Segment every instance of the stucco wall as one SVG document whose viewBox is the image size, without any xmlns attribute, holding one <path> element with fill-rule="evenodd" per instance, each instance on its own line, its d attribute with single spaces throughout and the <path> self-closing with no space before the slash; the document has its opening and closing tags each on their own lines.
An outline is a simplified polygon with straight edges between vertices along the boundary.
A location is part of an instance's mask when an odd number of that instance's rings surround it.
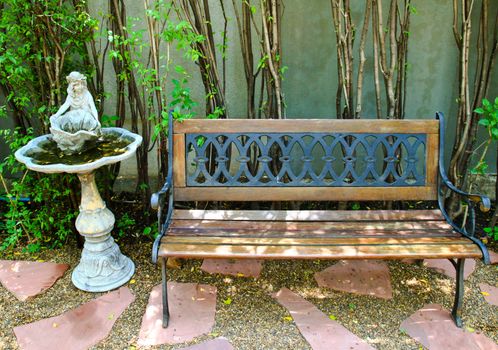
<svg viewBox="0 0 498 350">
<path fill-rule="evenodd" d="M 288 66 L 283 83 L 283 89 L 287 106 L 286 113 L 289 118 L 326 118 L 335 117 L 335 96 L 337 85 L 337 75 L 335 41 L 329 1 L 315 1 L 285 0 L 285 8 L 282 23 L 282 32 L 283 64 Z M 452 32 L 452 2 L 448 0 L 437 0 L 433 1 L 415 0 L 411 2 L 418 12 L 411 17 L 408 59 L 409 63 L 406 112 L 406 118 L 433 118 L 436 111 L 443 111 L 448 121 L 448 130 L 447 151 L 450 151 L 454 136 L 454 116 L 458 106 L 456 100 L 458 88 L 458 54 Z M 246 114 L 245 81 L 236 24 L 232 9 L 232 2 L 224 0 L 228 16 L 227 91 L 228 110 L 231 117 L 242 117 Z M 372 47 L 367 45 L 366 51 L 367 59 L 363 93 L 363 118 L 373 117 L 375 113 L 375 100 L 372 67 Z M 204 114 L 203 98 L 204 92 L 196 66 L 184 60 L 179 52 L 172 50 L 173 59 L 181 62 L 192 74 L 191 82 L 192 96 L 200 102 L 197 112 L 200 117 Z M 215 37 L 219 39 L 222 26 L 222 18 L 218 1 L 210 1 L 212 8 L 211 13 L 216 33 Z M 143 2 L 128 0 L 127 5 L 128 15 L 134 17 L 144 17 Z M 359 26 L 356 30 L 361 31 L 363 2 L 353 0 L 353 19 Z M 107 10 L 107 1 L 99 0 L 89 0 L 91 10 L 94 15 Z M 498 69 L 494 69 L 488 97 L 493 98 L 498 95 Z M 121 175 L 131 176 L 135 173 L 136 165 L 134 159 L 123 163 Z M 112 67 L 108 65 L 107 72 L 108 91 L 112 94 L 114 88 Z M 107 102 L 107 114 L 113 114 L 113 100 Z M 491 1 L 492 11 L 498 10 L 498 1 Z M 151 152 L 150 165 L 155 165 L 154 152 Z M 356 41 L 355 53 L 359 42 L 359 36 Z M 492 152 L 490 160 L 496 156 Z M 137 28 L 146 25 L 142 22 Z M 490 161 L 493 170 L 494 161 Z"/>
</svg>

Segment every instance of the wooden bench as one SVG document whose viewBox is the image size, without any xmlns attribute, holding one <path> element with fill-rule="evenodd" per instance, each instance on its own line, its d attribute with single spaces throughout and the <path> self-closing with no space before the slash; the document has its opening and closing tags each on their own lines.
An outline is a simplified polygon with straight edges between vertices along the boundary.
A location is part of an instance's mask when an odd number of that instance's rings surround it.
<svg viewBox="0 0 498 350">
<path fill-rule="evenodd" d="M 439 112 L 434 120 L 187 120 L 173 123 L 170 116 L 169 174 L 164 187 L 152 197 L 152 206 L 158 209 L 160 233 L 153 246 L 153 262 L 162 261 L 163 299 L 163 326 L 167 327 L 169 316 L 166 283 L 166 257 L 202 258 L 299 259 L 418 259 L 449 258 L 457 270 L 455 301 L 452 314 L 458 326 L 463 325 L 460 318 L 463 294 L 463 270 L 465 258 L 482 258 L 489 263 L 487 249 L 474 235 L 474 204 L 480 204 L 481 210 L 489 210 L 490 202 L 487 197 L 461 192 L 449 182 L 443 166 L 444 138 L 443 116 Z M 237 202 L 257 201 L 439 201 L 439 210 L 191 210 L 176 208 L 176 202 L 208 201 Z M 469 215 L 464 228 L 451 220 L 444 208 L 446 188 L 457 193 L 469 204 Z M 251 164 L 251 156 L 258 158 Z"/>
</svg>

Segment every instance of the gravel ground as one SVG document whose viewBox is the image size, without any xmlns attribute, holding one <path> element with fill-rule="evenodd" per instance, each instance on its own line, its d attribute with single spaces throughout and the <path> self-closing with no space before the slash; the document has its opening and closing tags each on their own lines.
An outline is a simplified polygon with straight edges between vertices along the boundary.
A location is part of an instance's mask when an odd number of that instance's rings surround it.
<svg viewBox="0 0 498 350">
<path fill-rule="evenodd" d="M 170 270 L 170 278 L 179 282 L 196 282 L 214 285 L 218 288 L 216 321 L 211 334 L 200 337 L 188 344 L 153 347 L 159 349 L 175 349 L 220 336 L 226 337 L 236 349 L 311 349 L 293 322 L 288 320 L 289 313 L 269 295 L 283 287 L 287 287 L 310 301 L 325 313 L 336 315 L 337 321 L 378 349 L 424 349 L 399 328 L 400 323 L 423 305 L 430 303 L 440 303 L 448 310 L 452 307 L 454 282 L 445 276 L 426 268 L 394 261 L 388 263 L 392 275 L 393 299 L 387 300 L 332 291 L 318 287 L 312 275 L 332 265 L 334 261 L 266 261 L 260 278 L 230 277 L 219 275 L 210 275 L 200 270 L 201 260 L 185 260 L 181 269 Z M 20 302 L 0 286 L 0 349 L 17 349 L 13 327 L 60 314 L 100 295 L 79 291 L 71 283 L 71 269 L 53 287 L 43 294 L 27 302 Z M 150 262 L 151 243 L 128 243 L 121 247 L 122 251 L 133 259 L 137 266 L 134 283 L 128 285 L 136 299 L 117 321 L 109 337 L 93 349 L 135 349 L 141 322 L 151 289 L 160 282 L 160 270 Z M 482 282 L 497 286 L 498 276 L 498 266 L 485 266 L 478 261 L 476 270 L 465 283 L 465 298 L 463 314 L 464 325 L 484 334 L 498 343 L 498 315 L 497 308 L 486 303 L 477 285 Z M 64 249 L 43 251 L 36 256 L 15 255 L 11 257 L 20 260 L 42 260 L 70 264 L 72 269 L 78 262 L 80 253 L 75 244 L 70 241 Z M 230 297 L 232 301 L 228 306 L 223 301 Z"/>
</svg>

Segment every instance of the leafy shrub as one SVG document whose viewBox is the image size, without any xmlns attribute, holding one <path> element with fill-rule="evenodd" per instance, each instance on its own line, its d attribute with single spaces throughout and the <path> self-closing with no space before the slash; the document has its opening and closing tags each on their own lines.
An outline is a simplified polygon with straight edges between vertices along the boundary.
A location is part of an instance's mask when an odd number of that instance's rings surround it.
<svg viewBox="0 0 498 350">
<path fill-rule="evenodd" d="M 28 142 L 32 137 L 32 129 L 28 129 L 26 134 L 21 134 L 18 129 L 12 131 L 2 129 L 1 134 L 9 145 L 11 153 L 0 165 L 0 177 L 3 189 L 9 204 L 6 211 L 2 215 L 4 219 L 4 226 L 1 233 L 2 239 L 0 246 L 0 251 L 20 243 L 25 244 L 28 251 L 33 252 L 39 250 L 42 245 L 53 247 L 62 245 L 73 230 L 73 223 L 77 213 L 70 201 L 71 197 L 71 188 L 75 180 L 73 176 L 56 174 L 44 175 L 28 171 L 14 159 L 14 152 Z M 23 175 L 13 179 L 8 184 L 3 175 L 7 172 Z M 26 197 L 29 201 L 20 199 Z"/>
</svg>

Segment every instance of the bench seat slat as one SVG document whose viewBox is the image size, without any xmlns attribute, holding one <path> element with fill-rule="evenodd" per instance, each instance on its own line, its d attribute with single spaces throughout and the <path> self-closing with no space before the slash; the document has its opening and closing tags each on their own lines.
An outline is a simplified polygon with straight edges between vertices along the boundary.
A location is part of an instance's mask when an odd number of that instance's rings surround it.
<svg viewBox="0 0 498 350">
<path fill-rule="evenodd" d="M 364 221 L 332 222 L 301 222 L 297 221 L 281 222 L 226 221 L 197 220 L 174 220 L 169 227 L 176 229 L 193 229 L 197 228 L 208 229 L 217 229 L 250 230 L 255 231 L 272 229 L 273 230 L 287 231 L 304 230 L 314 230 L 318 232 L 330 231 L 357 230 L 381 230 L 385 231 L 400 230 L 433 229 L 442 229 L 451 230 L 451 226 L 445 222 L 441 221 L 403 221 L 399 222 L 391 221 L 376 221 L 368 222 Z"/>
<path fill-rule="evenodd" d="M 252 221 L 378 221 L 376 220 L 403 221 L 444 220 L 440 210 L 411 210 L 407 211 L 401 210 L 360 210 L 356 211 L 352 210 L 339 210 L 335 211 L 313 210 L 306 210 L 302 211 L 296 210 L 215 210 L 184 210 L 178 209 L 173 211 L 173 219 L 183 219 L 188 220 L 192 219 L 201 220 Z"/>
<path fill-rule="evenodd" d="M 323 238 L 346 237 L 381 237 L 385 238 L 401 236 L 410 237 L 461 237 L 458 233 L 446 230 L 394 230 L 387 231 L 379 230 L 364 230 L 334 231 L 321 231 L 311 230 L 291 231 L 267 229 L 266 230 L 236 229 L 194 229 L 174 228 L 167 231 L 167 236 L 181 236 L 212 237 L 228 237 L 232 236 L 245 237 L 315 237 Z"/>
<path fill-rule="evenodd" d="M 426 244 L 412 245 L 361 245 L 307 246 L 272 246 L 250 245 L 222 245 L 212 244 L 208 245 L 184 244 L 162 244 L 158 255 L 165 257 L 169 256 L 197 258 L 246 258 L 269 259 L 291 259 L 295 258 L 302 259 L 395 259 L 412 258 L 416 259 L 433 258 L 481 258 L 481 253 L 475 244 L 455 244 L 435 245 Z"/>
<path fill-rule="evenodd" d="M 261 237 L 203 237 L 181 236 L 168 236 L 164 238 L 163 243 L 170 244 L 192 244 L 203 245 L 207 244 L 230 245 L 239 245 L 243 246 L 247 245 L 264 246 L 262 245 L 277 246 L 310 246 L 314 245 L 319 246 L 348 245 L 402 245 L 431 244 L 474 244 L 466 238 L 450 237 L 411 237 L 395 238 L 391 237 L 387 238 L 383 237 L 359 237 L 361 238 L 349 237 L 345 238 L 339 237 L 328 238 L 316 237 L 275 238 Z"/>
</svg>

